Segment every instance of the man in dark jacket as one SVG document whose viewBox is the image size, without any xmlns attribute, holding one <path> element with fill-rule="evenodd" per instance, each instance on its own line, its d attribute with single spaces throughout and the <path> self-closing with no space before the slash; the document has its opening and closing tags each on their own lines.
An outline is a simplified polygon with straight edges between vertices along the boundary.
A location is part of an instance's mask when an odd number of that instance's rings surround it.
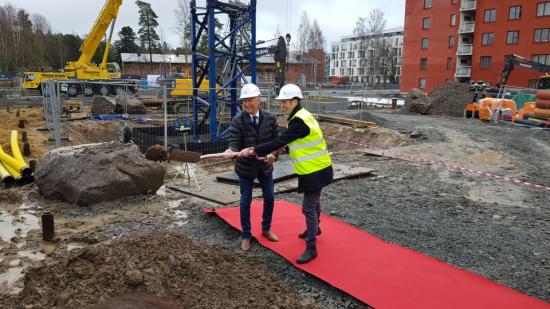
<svg viewBox="0 0 550 309">
<path fill-rule="evenodd" d="M 236 158 L 235 171 L 239 177 L 240 191 L 240 216 L 242 231 L 242 238 L 241 247 L 243 251 L 248 251 L 250 247 L 251 232 L 250 213 L 254 180 L 258 178 L 262 191 L 263 196 L 262 235 L 270 241 L 278 241 L 277 235 L 270 231 L 274 204 L 273 163 L 279 154 L 275 152 L 260 159 L 254 158 Z M 229 132 L 229 146 L 226 157 L 231 158 L 234 152 L 238 152 L 245 148 L 250 147 L 273 140 L 278 134 L 278 126 L 274 115 L 260 108 L 260 90 L 255 84 L 247 84 L 242 87 L 240 97 L 243 101 L 243 111 L 233 118 Z"/>
<path fill-rule="evenodd" d="M 317 257 L 316 237 L 322 233 L 319 227 L 320 209 L 320 197 L 322 188 L 333 181 L 333 170 L 330 156 L 320 126 L 311 113 L 301 107 L 300 101 L 303 97 L 300 88 L 293 84 L 288 84 L 282 87 L 277 98 L 282 109 L 288 114 L 288 129 L 274 140 L 257 146 L 244 149 L 240 152 L 239 157 L 263 156 L 273 150 L 288 146 L 294 169 L 298 176 L 298 191 L 304 193 L 302 209 L 306 222 L 306 231 L 298 235 L 301 238 L 305 238 L 306 244 L 306 250 L 296 261 L 300 264 L 307 263 Z"/>
</svg>

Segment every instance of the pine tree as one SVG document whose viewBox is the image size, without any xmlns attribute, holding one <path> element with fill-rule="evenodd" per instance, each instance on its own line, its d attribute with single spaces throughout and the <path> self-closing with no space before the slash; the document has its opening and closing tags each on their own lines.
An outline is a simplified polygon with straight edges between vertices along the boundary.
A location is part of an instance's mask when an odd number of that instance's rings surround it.
<svg viewBox="0 0 550 309">
<path fill-rule="evenodd" d="M 139 9 L 139 25 L 140 27 L 138 31 L 140 42 L 141 40 L 141 45 L 147 48 L 149 52 L 151 66 L 152 68 L 152 53 L 153 49 L 157 47 L 159 42 L 160 38 L 156 31 L 156 27 L 159 25 L 157 21 L 158 16 L 152 9 L 150 4 L 139 0 L 135 1 Z"/>
</svg>

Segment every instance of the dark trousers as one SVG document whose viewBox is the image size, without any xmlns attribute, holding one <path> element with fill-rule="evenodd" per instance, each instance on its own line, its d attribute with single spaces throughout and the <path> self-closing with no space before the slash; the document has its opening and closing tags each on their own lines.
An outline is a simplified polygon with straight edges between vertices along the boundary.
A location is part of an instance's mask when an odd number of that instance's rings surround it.
<svg viewBox="0 0 550 309">
<path fill-rule="evenodd" d="M 240 218 L 242 230 L 242 239 L 251 239 L 250 207 L 252 198 L 254 179 L 239 177 L 240 189 Z M 272 173 L 268 176 L 262 175 L 257 176 L 262 190 L 263 200 L 262 226 L 262 230 L 269 231 L 271 227 L 272 217 L 274 205 L 274 183 Z"/>
<path fill-rule="evenodd" d="M 316 250 L 316 238 L 319 226 L 321 210 L 320 209 L 320 200 L 321 190 L 317 191 L 304 193 L 303 201 L 302 206 L 302 211 L 305 217 L 306 223 L 306 228 L 307 234 L 306 239 L 306 245 L 308 249 Z"/>
</svg>

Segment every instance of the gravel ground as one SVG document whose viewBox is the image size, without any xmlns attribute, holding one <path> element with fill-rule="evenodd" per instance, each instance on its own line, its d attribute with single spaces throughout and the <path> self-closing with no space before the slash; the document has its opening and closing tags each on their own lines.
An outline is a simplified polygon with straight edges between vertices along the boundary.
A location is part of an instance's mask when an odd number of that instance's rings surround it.
<svg viewBox="0 0 550 309">
<path fill-rule="evenodd" d="M 391 158 L 368 155 L 357 151 L 350 153 L 336 153 L 333 160 L 341 162 L 358 162 L 377 171 L 377 177 L 353 179 L 333 183 L 323 191 L 322 208 L 324 212 L 388 241 L 426 254 L 463 269 L 471 271 L 525 293 L 550 302 L 550 192 L 511 184 L 434 165 Z M 384 119 L 383 127 L 407 134 L 415 132 L 418 137 L 396 152 L 458 164 L 499 175 L 505 175 L 550 186 L 550 132 L 502 125 L 496 126 L 472 120 L 398 113 L 385 110 L 376 110 L 373 115 Z M 71 224 L 72 231 L 58 231 L 62 242 L 94 243 L 109 240 L 116 236 L 129 237 L 148 234 L 152 231 L 168 231 L 187 236 L 199 243 L 239 255 L 239 233 L 216 216 L 204 214 L 201 209 L 212 204 L 168 190 L 165 195 L 132 197 L 87 208 L 77 208 L 60 203 L 49 203 L 48 207 L 61 215 L 61 222 L 78 221 L 84 226 L 96 222 L 94 228 L 80 231 Z M 363 308 L 367 306 L 327 284 L 300 271 L 278 256 L 254 243 L 248 255 L 266 267 L 268 272 L 307 299 L 313 299 L 316 305 L 325 308 Z M 301 193 L 287 193 L 276 197 L 301 204 Z M 28 199 L 40 205 L 46 204 L 31 187 Z M 341 111 L 354 119 L 357 111 Z M 91 220 L 98 217 L 104 219 L 101 223 Z M 67 254 L 59 251 L 51 256 Z"/>
</svg>

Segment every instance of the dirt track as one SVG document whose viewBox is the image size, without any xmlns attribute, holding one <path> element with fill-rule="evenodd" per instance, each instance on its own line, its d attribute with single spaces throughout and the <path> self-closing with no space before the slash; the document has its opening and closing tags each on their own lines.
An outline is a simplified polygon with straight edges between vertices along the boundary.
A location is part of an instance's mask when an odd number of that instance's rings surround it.
<svg viewBox="0 0 550 309">
<path fill-rule="evenodd" d="M 350 147 L 332 143 L 335 161 L 345 162 L 354 161 L 375 169 L 379 177 L 336 182 L 325 189 L 322 198 L 322 211 L 386 240 L 427 254 L 457 267 L 468 270 L 546 301 L 550 301 L 550 192 L 520 186 L 435 165 L 367 155 L 358 150 L 346 155 L 337 150 Z M 57 242 L 45 246 L 41 241 L 38 229 L 29 231 L 28 236 L 17 236 L 8 246 L 3 242 L 0 272 L 6 271 L 9 262 L 19 258 L 22 266 L 37 265 L 30 257 L 17 257 L 18 243 L 24 249 L 33 249 L 48 255 L 46 261 L 52 271 L 60 267 L 55 261 L 60 262 L 69 257 L 68 248 L 94 245 L 105 246 L 105 242 L 117 238 L 107 251 L 116 257 L 118 239 L 132 241 L 134 235 L 149 235 L 152 231 L 176 233 L 194 241 L 209 254 L 222 250 L 221 255 L 236 263 L 250 263 L 259 274 L 259 281 L 242 281 L 253 291 L 262 280 L 280 280 L 283 302 L 295 297 L 285 285 L 303 298 L 289 307 L 307 306 L 310 302 L 324 308 L 361 307 L 365 306 L 347 295 L 296 269 L 278 256 L 254 243 L 250 252 L 244 256 L 239 249 L 239 234 L 219 219 L 204 214 L 201 209 L 211 204 L 170 191 L 151 196 L 134 197 L 84 208 L 43 200 L 31 185 L 23 189 L 12 189 L 2 192 L 9 202 L 2 202 L 2 212 L 15 215 L 44 209 L 56 211 Z M 550 132 L 507 126 L 493 126 L 474 120 L 402 114 L 379 110 L 374 115 L 384 119 L 384 126 L 407 135 L 414 131 L 418 137 L 409 140 L 407 145 L 393 149 L 392 155 L 404 154 L 462 165 L 474 169 L 530 181 L 550 186 Z M 89 303 L 91 296 L 97 299 L 117 292 L 97 287 L 87 299 L 73 295 L 83 305 Z M 53 283 L 36 271 L 30 271 L 29 279 L 48 289 Z M 179 303 L 178 297 L 164 283 L 162 296 Z M 24 304 L 37 304 L 28 289 L 20 293 Z M 360 132 L 344 136 L 357 142 L 369 143 Z M 300 203 L 302 195 L 290 193 L 277 197 Z M 13 297 L 8 301 L 3 296 L 0 307 L 20 300 Z M 222 292 L 205 295 L 213 299 L 226 298 Z M 247 307 L 247 300 L 242 298 L 231 304 Z M 70 256 L 81 254 L 88 249 L 75 249 Z M 151 273 L 152 278 L 162 278 L 163 271 Z M 340 112 L 357 119 L 356 111 Z M 84 291 L 87 283 L 98 285 L 92 281 L 82 281 Z M 28 208 L 17 209 L 23 200 Z M 129 292 L 140 290 L 130 286 Z M 51 295 L 53 302 L 59 295 Z M 256 289 L 258 295 L 266 293 Z M 81 275 L 90 274 L 93 268 Z"/>
</svg>

